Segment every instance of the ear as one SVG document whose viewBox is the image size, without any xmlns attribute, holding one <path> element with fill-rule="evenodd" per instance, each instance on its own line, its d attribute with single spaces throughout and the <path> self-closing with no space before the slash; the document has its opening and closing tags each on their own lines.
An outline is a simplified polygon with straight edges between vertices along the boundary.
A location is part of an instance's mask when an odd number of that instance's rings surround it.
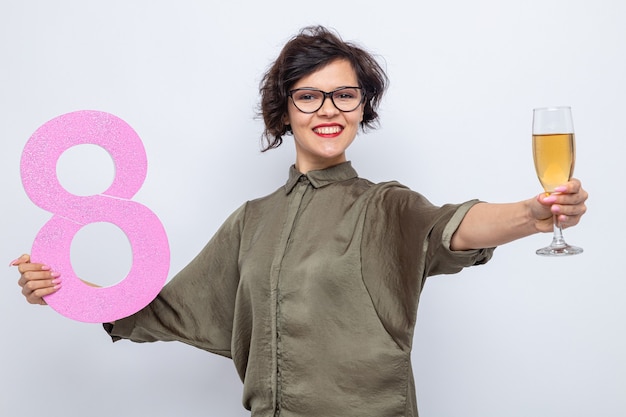
<svg viewBox="0 0 626 417">
<path fill-rule="evenodd" d="M 289 115 L 286 112 L 283 117 L 283 123 L 288 126 L 290 125 Z"/>
</svg>

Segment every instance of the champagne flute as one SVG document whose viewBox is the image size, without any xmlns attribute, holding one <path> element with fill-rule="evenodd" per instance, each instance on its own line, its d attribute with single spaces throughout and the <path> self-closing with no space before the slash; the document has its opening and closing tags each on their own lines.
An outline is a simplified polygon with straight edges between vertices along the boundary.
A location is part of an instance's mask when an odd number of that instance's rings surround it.
<svg viewBox="0 0 626 417">
<path fill-rule="evenodd" d="M 567 182 L 573 174 L 575 162 L 575 140 L 572 115 L 570 107 L 533 108 L 533 125 L 532 129 L 534 165 L 539 180 L 547 194 L 554 193 L 556 187 Z M 582 253 L 584 249 L 567 244 L 564 239 L 557 215 L 554 215 L 554 232 L 553 239 L 550 245 L 536 251 L 537 255 L 550 256 L 560 256 L 573 255 Z"/>
</svg>

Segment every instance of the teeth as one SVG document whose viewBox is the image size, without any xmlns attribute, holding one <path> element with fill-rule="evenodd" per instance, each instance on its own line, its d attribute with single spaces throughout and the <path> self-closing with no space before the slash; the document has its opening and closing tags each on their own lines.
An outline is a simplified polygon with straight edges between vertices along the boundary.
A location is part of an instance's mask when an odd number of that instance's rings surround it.
<svg viewBox="0 0 626 417">
<path fill-rule="evenodd" d="M 330 127 L 323 127 L 315 129 L 315 132 L 321 134 L 335 134 L 340 132 L 341 130 L 342 129 L 338 126 L 334 126 Z"/>
</svg>

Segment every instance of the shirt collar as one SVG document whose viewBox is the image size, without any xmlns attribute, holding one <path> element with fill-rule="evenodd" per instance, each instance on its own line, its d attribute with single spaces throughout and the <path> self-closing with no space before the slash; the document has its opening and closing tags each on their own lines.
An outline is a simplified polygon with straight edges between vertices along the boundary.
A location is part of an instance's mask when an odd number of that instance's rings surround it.
<svg viewBox="0 0 626 417">
<path fill-rule="evenodd" d="M 350 160 L 322 170 L 313 170 L 305 174 L 300 173 L 293 164 L 289 170 L 289 177 L 284 187 L 286 194 L 289 194 L 293 189 L 301 177 L 306 177 L 314 188 L 318 188 L 338 182 L 358 177 L 357 173 L 351 165 Z"/>
</svg>

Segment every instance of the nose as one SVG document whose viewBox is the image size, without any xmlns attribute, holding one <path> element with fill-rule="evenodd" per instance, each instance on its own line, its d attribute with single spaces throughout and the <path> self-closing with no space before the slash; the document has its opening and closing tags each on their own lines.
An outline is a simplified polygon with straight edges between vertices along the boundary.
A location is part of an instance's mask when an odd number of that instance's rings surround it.
<svg viewBox="0 0 626 417">
<path fill-rule="evenodd" d="M 326 95 L 324 101 L 322 105 L 318 111 L 318 114 L 326 116 L 330 116 L 334 115 L 339 112 L 339 109 L 337 109 L 332 100 L 330 95 Z"/>
</svg>

